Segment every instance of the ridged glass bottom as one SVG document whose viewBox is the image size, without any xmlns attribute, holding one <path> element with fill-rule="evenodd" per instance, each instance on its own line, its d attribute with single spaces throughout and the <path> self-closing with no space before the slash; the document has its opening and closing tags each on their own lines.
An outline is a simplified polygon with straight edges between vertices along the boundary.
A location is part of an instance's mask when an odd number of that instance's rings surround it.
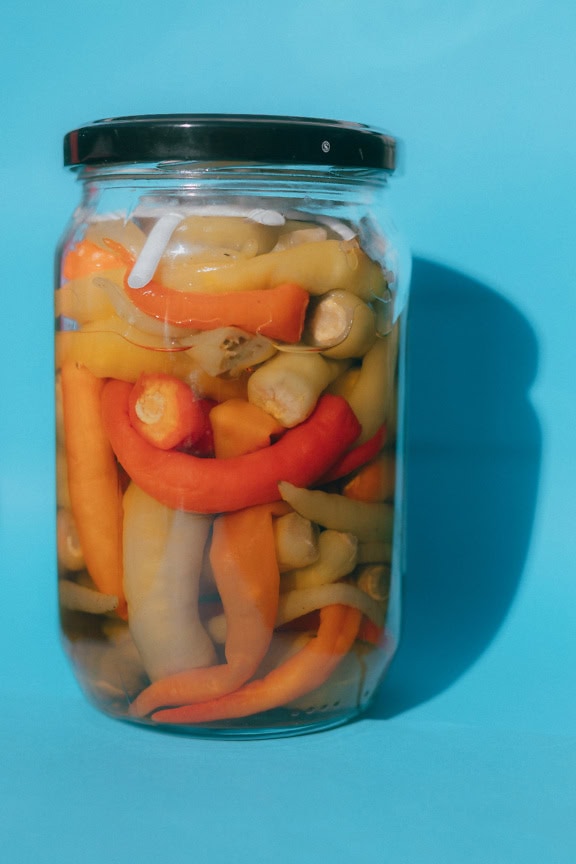
<svg viewBox="0 0 576 864">
<path fill-rule="evenodd" d="M 163 723 L 144 717 L 131 716 L 130 709 L 132 700 L 128 693 L 108 687 L 88 676 L 71 652 L 79 685 L 92 706 L 111 719 L 152 731 L 168 734 L 206 739 L 250 740 L 299 736 L 330 729 L 347 724 L 361 716 L 370 706 L 395 652 L 395 644 L 390 640 L 386 649 L 381 648 L 377 650 L 357 647 L 338 667 L 338 681 L 325 684 L 291 704 L 248 716 L 218 720 L 195 724 Z"/>
<path fill-rule="evenodd" d="M 345 725 L 359 718 L 368 709 L 368 705 L 351 709 L 344 713 L 338 712 L 326 712 L 319 716 L 313 717 L 305 712 L 297 712 L 281 709 L 274 710 L 251 718 L 252 726 L 248 726 L 246 717 L 241 721 L 223 721 L 219 724 L 213 722 L 209 725 L 191 725 L 163 724 L 120 718 L 131 725 L 141 726 L 153 731 L 186 737 L 208 739 L 249 740 L 282 738 L 299 736 L 324 731 Z"/>
</svg>

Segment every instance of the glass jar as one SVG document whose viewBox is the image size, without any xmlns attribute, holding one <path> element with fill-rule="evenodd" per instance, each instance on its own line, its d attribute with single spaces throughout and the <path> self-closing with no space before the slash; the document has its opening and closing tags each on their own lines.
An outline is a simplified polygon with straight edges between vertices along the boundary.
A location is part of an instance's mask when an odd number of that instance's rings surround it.
<svg viewBox="0 0 576 864">
<path fill-rule="evenodd" d="M 398 644 L 402 561 L 402 420 L 403 338 L 410 260 L 386 207 L 386 187 L 395 165 L 395 140 L 368 126 L 307 118 L 224 115 L 161 115 L 101 120 L 65 135 L 65 161 L 81 182 L 82 198 L 59 246 L 55 295 L 58 493 L 58 582 L 63 643 L 79 683 L 93 704 L 110 716 L 202 736 L 257 737 L 297 734 L 343 724 L 367 708 Z"/>
</svg>

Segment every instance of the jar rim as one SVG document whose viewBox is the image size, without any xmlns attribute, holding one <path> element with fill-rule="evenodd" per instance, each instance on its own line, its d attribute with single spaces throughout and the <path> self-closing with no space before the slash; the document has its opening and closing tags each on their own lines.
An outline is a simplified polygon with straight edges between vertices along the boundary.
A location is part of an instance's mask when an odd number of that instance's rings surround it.
<svg viewBox="0 0 576 864">
<path fill-rule="evenodd" d="M 98 120 L 68 132 L 64 137 L 64 163 L 66 167 L 131 163 L 155 163 L 212 160 L 294 165 L 298 164 L 377 169 L 392 173 L 396 166 L 396 139 L 383 131 L 364 124 L 325 119 L 276 115 L 220 114 L 158 114 L 117 117 Z"/>
</svg>

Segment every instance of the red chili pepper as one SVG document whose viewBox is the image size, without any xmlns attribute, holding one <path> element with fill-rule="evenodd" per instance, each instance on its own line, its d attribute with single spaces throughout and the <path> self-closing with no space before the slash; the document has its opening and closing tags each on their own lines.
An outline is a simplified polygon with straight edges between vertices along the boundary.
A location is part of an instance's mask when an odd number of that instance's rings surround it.
<svg viewBox="0 0 576 864">
<path fill-rule="evenodd" d="M 282 706 L 314 690 L 326 681 L 352 646 L 356 638 L 362 616 L 358 610 L 338 604 L 321 609 L 321 619 L 317 635 L 298 652 L 263 678 L 251 681 L 233 692 L 219 698 L 200 703 L 157 711 L 152 714 L 152 719 L 159 723 L 182 724 L 193 724 L 248 716 Z"/>
<path fill-rule="evenodd" d="M 186 453 L 160 450 L 146 442 L 131 425 L 129 417 L 129 396 L 132 384 L 112 379 L 105 385 L 102 395 L 102 416 L 108 437 L 118 460 L 128 474 L 145 492 L 171 508 L 204 513 L 220 513 L 279 500 L 278 482 L 285 480 L 299 487 L 306 487 L 316 482 L 354 441 L 360 432 L 360 426 L 351 408 L 344 398 L 327 394 L 320 399 L 313 414 L 304 422 L 286 432 L 277 442 L 256 452 L 226 459 L 202 459 Z"/>
<path fill-rule="evenodd" d="M 315 631 L 318 629 L 320 617 L 320 610 L 315 610 L 291 620 L 277 628 L 279 632 L 293 631 L 302 632 L 308 632 Z"/>
<path fill-rule="evenodd" d="M 210 416 L 212 409 L 219 403 L 212 399 L 202 398 L 197 401 L 203 420 L 203 428 L 200 434 L 187 437 L 179 445 L 178 449 L 196 456 L 207 457 L 212 457 L 215 455 L 214 450 L 214 436 Z"/>
<path fill-rule="evenodd" d="M 318 485 L 322 485 L 341 478 L 362 466 L 376 456 L 382 447 L 386 437 L 386 426 L 382 425 L 373 436 L 361 445 L 343 454 L 321 478 Z"/>
<path fill-rule="evenodd" d="M 377 646 L 382 644 L 385 632 L 385 628 L 377 625 L 367 617 L 363 616 L 360 626 L 357 638 L 361 641 Z"/>
</svg>

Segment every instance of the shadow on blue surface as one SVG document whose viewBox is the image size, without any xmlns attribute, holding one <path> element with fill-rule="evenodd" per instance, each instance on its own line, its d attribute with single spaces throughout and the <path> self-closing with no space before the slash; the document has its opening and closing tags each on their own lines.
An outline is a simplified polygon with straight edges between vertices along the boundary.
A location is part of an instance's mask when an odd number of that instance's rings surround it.
<svg viewBox="0 0 576 864">
<path fill-rule="evenodd" d="M 400 649 L 367 717 L 384 719 L 406 711 L 442 692 L 463 675 L 487 647 L 503 623 L 520 582 L 530 540 L 538 486 L 541 445 L 540 425 L 528 395 L 537 370 L 538 350 L 534 331 L 517 309 L 491 289 L 455 271 L 423 259 L 414 260 L 408 339 L 407 429 L 407 561 L 403 600 L 403 626 Z"/>
</svg>

